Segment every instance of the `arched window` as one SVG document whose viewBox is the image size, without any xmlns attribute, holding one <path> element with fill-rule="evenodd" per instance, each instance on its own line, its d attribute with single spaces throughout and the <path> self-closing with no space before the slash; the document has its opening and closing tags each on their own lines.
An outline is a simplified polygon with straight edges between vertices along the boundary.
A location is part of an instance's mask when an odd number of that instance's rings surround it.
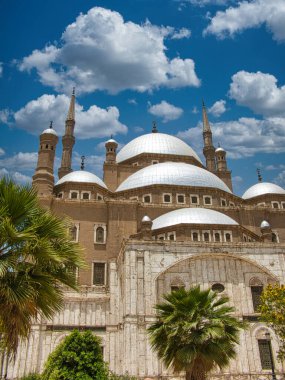
<svg viewBox="0 0 285 380">
<path fill-rule="evenodd" d="M 229 233 L 225 233 L 225 238 L 226 242 L 231 242 L 231 234 Z"/>
<path fill-rule="evenodd" d="M 199 240 L 198 233 L 197 232 L 193 232 L 192 235 L 192 240 L 194 241 L 198 241 Z"/>
<path fill-rule="evenodd" d="M 210 234 L 207 232 L 206 232 L 202 235 L 204 235 L 204 240 L 205 242 L 209 242 L 210 240 Z"/>
<path fill-rule="evenodd" d="M 272 242 L 274 243 L 278 243 L 278 237 L 276 233 L 272 233 Z"/>
<path fill-rule="evenodd" d="M 214 292 L 219 293 L 223 292 L 225 289 L 224 285 L 220 283 L 216 283 L 214 284 L 213 284 L 211 288 Z"/>
<path fill-rule="evenodd" d="M 74 225 L 75 226 L 70 227 L 69 232 L 72 242 L 73 241 L 77 242 L 78 240 L 78 227 Z"/>
<path fill-rule="evenodd" d="M 86 192 L 83 192 L 82 195 L 82 199 L 85 200 L 89 200 L 90 198 L 90 193 Z"/>
<path fill-rule="evenodd" d="M 249 283 L 251 289 L 252 301 L 254 312 L 258 312 L 261 300 L 261 296 L 263 289 L 263 285 L 261 281 L 257 278 L 252 278 Z"/>
<path fill-rule="evenodd" d="M 104 228 L 102 227 L 97 227 L 96 232 L 96 243 L 104 243 Z"/>
<path fill-rule="evenodd" d="M 72 191 L 70 195 L 70 198 L 73 199 L 77 199 L 78 197 L 78 192 L 74 191 Z"/>
<path fill-rule="evenodd" d="M 214 235 L 215 240 L 216 242 L 220 242 L 221 238 L 220 237 L 220 233 L 216 232 Z"/>
</svg>

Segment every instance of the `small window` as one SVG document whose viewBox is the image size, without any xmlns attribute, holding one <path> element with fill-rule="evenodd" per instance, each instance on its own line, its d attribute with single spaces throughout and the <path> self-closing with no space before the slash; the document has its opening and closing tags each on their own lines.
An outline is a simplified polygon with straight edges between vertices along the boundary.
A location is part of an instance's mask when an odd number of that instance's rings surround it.
<svg viewBox="0 0 285 380">
<path fill-rule="evenodd" d="M 229 202 L 229 206 L 232 207 L 236 206 L 235 205 L 233 202 Z"/>
<path fill-rule="evenodd" d="M 79 193 L 78 191 L 71 191 L 70 194 L 70 199 L 78 199 Z"/>
<path fill-rule="evenodd" d="M 139 166 L 138 162 L 136 162 L 131 165 L 134 167 Z"/>
<path fill-rule="evenodd" d="M 159 235 L 157 237 L 158 240 L 165 240 L 165 235 L 163 234 Z"/>
<path fill-rule="evenodd" d="M 193 204 L 198 205 L 199 203 L 199 199 L 198 195 L 190 195 L 190 200 L 191 204 Z"/>
<path fill-rule="evenodd" d="M 96 232 L 96 243 L 104 243 L 104 228 L 102 227 L 97 227 Z"/>
<path fill-rule="evenodd" d="M 100 263 L 96 262 L 98 263 L 93 263 L 93 285 L 97 285 L 101 286 L 105 285 L 105 263 Z"/>
<path fill-rule="evenodd" d="M 258 312 L 258 309 L 260 305 L 261 301 L 261 295 L 263 290 L 263 286 L 259 286 L 261 285 L 257 286 L 251 286 L 251 290 L 252 300 L 254 312 Z"/>
<path fill-rule="evenodd" d="M 183 194 L 177 194 L 177 203 L 181 204 L 185 204 L 185 195 Z"/>
<path fill-rule="evenodd" d="M 171 232 L 167 233 L 167 239 L 170 240 L 175 241 L 176 239 L 176 233 L 174 232 Z"/>
<path fill-rule="evenodd" d="M 247 242 L 247 236 L 245 235 L 243 235 L 243 238 L 244 242 Z"/>
<path fill-rule="evenodd" d="M 231 242 L 232 240 L 232 234 L 230 232 L 226 232 L 224 236 L 225 237 L 225 241 L 227 242 Z"/>
<path fill-rule="evenodd" d="M 144 195 L 143 198 L 143 202 L 146 203 L 151 203 L 151 195 Z"/>
<path fill-rule="evenodd" d="M 63 193 L 61 192 L 57 194 L 57 198 L 63 198 Z"/>
<path fill-rule="evenodd" d="M 222 293 L 225 289 L 224 285 L 220 283 L 216 283 L 214 284 L 213 284 L 211 288 L 214 292 L 218 293 Z"/>
<path fill-rule="evenodd" d="M 195 241 L 199 241 L 199 236 L 198 232 L 192 232 L 192 240 Z"/>
<path fill-rule="evenodd" d="M 45 147 L 47 150 L 49 146 L 48 145 L 47 143 Z"/>
<path fill-rule="evenodd" d="M 181 288 L 183 288 L 181 286 L 177 285 L 171 285 L 171 292 L 173 292 L 177 291 Z"/>
<path fill-rule="evenodd" d="M 272 206 L 272 208 L 277 209 L 279 208 L 279 202 L 271 202 Z"/>
<path fill-rule="evenodd" d="M 284 209 L 285 209 L 285 202 L 281 202 L 281 208 Z"/>
<path fill-rule="evenodd" d="M 221 234 L 219 232 L 215 232 L 214 235 L 215 242 L 220 242 L 221 240 Z"/>
<path fill-rule="evenodd" d="M 99 194 L 97 194 L 97 199 L 98 201 L 102 201 L 103 200 L 103 196 Z"/>
<path fill-rule="evenodd" d="M 212 197 L 208 196 L 203 196 L 204 204 L 207 205 L 212 205 Z"/>
<path fill-rule="evenodd" d="M 171 194 L 163 194 L 163 202 L 166 203 L 171 203 L 172 199 L 172 198 Z"/>
<path fill-rule="evenodd" d="M 78 242 L 79 232 L 79 226 L 77 225 L 73 225 L 73 226 L 69 228 L 69 232 L 71 240 L 75 242 Z"/>
<path fill-rule="evenodd" d="M 160 162 L 157 160 L 152 160 L 152 164 L 155 165 L 153 164 L 158 164 Z"/>
<path fill-rule="evenodd" d="M 203 239 L 205 242 L 209 242 L 210 240 L 210 234 L 207 230 L 207 232 L 203 232 Z"/>
<path fill-rule="evenodd" d="M 221 199 L 221 206 L 224 207 L 227 205 L 227 204 L 225 199 Z"/>
<path fill-rule="evenodd" d="M 90 193 L 88 192 L 83 192 L 82 195 L 82 199 L 85 200 L 89 200 L 90 198 Z"/>
<path fill-rule="evenodd" d="M 272 352 L 271 348 L 271 344 L 270 340 L 264 339 L 258 339 L 258 343 L 260 358 L 261 366 L 263 370 L 271 370 L 273 363 L 272 364 L 271 352 Z"/>
<path fill-rule="evenodd" d="M 277 233 L 273 232 L 272 235 L 272 242 L 274 243 L 278 243 L 279 241 Z"/>
</svg>

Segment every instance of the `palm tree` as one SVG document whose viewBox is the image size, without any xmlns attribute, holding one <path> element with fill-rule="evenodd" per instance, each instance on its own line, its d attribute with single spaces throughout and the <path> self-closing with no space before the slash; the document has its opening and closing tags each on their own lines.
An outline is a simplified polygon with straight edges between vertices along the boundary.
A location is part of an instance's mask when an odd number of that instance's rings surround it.
<svg viewBox="0 0 285 380">
<path fill-rule="evenodd" d="M 234 308 L 227 306 L 228 298 L 220 296 L 211 290 L 202 290 L 198 287 L 194 287 L 187 290 L 182 288 L 164 296 L 165 302 L 156 305 L 158 319 L 148 329 L 152 346 L 167 367 L 171 367 L 176 371 L 186 370 L 186 380 L 204 380 L 209 372 L 216 367 L 222 368 L 228 365 L 230 359 L 236 357 L 235 347 L 238 342 L 239 330 L 245 327 L 245 323 L 236 319 L 232 314 Z"/>
<path fill-rule="evenodd" d="M 0 327 L 1 341 L 7 353 L 15 355 L 20 339 L 28 337 L 33 320 L 39 316 L 49 318 L 63 306 L 63 291 L 60 285 L 65 285 L 76 289 L 76 268 L 82 266 L 81 251 L 78 245 L 69 239 L 67 222 L 39 206 L 35 190 L 27 186 L 18 186 L 8 179 L 0 179 Z"/>
</svg>

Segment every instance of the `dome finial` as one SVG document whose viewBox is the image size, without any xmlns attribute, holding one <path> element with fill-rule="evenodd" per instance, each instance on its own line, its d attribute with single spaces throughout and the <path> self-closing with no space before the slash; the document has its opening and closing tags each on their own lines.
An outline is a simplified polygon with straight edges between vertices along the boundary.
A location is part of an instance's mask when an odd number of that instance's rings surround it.
<svg viewBox="0 0 285 380">
<path fill-rule="evenodd" d="M 75 95 L 75 87 L 73 87 L 72 94 L 73 95 Z"/>
<path fill-rule="evenodd" d="M 258 167 L 256 171 L 257 171 L 258 178 L 258 182 L 262 182 L 262 180 L 261 169 L 259 168 Z"/>
<path fill-rule="evenodd" d="M 152 133 L 157 133 L 158 132 L 157 128 L 156 121 L 153 121 L 152 124 Z"/>
<path fill-rule="evenodd" d="M 49 128 L 52 129 L 53 127 L 53 121 L 50 121 L 50 125 Z"/>
<path fill-rule="evenodd" d="M 83 155 L 81 157 L 81 170 L 84 170 L 85 166 L 84 162 L 86 157 Z"/>
</svg>

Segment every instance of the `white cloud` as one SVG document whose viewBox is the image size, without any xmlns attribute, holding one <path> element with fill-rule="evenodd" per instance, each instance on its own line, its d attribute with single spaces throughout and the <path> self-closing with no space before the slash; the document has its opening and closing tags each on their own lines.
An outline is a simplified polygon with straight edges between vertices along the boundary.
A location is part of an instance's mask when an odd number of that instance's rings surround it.
<svg viewBox="0 0 285 380">
<path fill-rule="evenodd" d="M 8 109 L 4 109 L 0 110 L 0 122 L 5 124 L 6 122 L 7 124 L 12 113 L 12 111 Z"/>
<path fill-rule="evenodd" d="M 230 85 L 229 96 L 234 99 L 235 99 L 238 104 L 249 107 L 255 112 L 264 116 L 270 117 L 273 116 L 285 116 L 285 86 L 277 87 L 277 79 L 272 75 L 259 72 L 253 73 L 244 71 L 240 71 L 232 76 L 232 82 Z"/>
<path fill-rule="evenodd" d="M 163 100 L 161 103 L 155 105 L 151 105 L 148 110 L 149 113 L 155 116 L 160 117 L 161 117 L 164 123 L 169 121 L 178 119 L 183 113 L 183 109 L 182 109 L 171 104 Z"/>
<path fill-rule="evenodd" d="M 220 101 L 216 101 L 208 110 L 209 113 L 216 117 L 218 117 L 222 115 L 226 110 L 226 101 L 224 100 L 218 100 Z"/>
<path fill-rule="evenodd" d="M 217 145 L 218 141 L 227 152 L 228 157 L 236 159 L 253 156 L 257 153 L 285 153 L 285 118 L 269 118 L 264 120 L 260 120 L 253 118 L 241 118 L 236 121 L 232 121 L 213 123 L 211 125 L 214 141 Z M 178 137 L 186 140 L 198 151 L 202 149 L 202 126 L 200 122 L 196 127 L 178 133 Z"/>
<path fill-rule="evenodd" d="M 48 127 L 49 120 L 53 120 L 55 129 L 61 136 L 64 132 L 65 122 L 70 100 L 66 95 L 49 95 L 45 94 L 35 100 L 29 102 L 21 109 L 14 113 L 14 122 L 15 126 L 35 135 L 39 135 L 44 129 Z M 127 132 L 127 127 L 119 121 L 120 114 L 117 107 L 111 106 L 106 109 L 102 109 L 94 105 L 85 111 L 81 105 L 76 102 L 76 124 L 75 129 L 77 138 L 82 139 L 101 137 L 105 137 Z"/>
<path fill-rule="evenodd" d="M 18 64 L 21 71 L 29 71 L 35 68 L 43 84 L 51 86 L 58 91 L 63 92 L 75 85 L 78 93 L 88 93 L 97 90 L 106 90 L 112 94 L 126 89 L 130 89 L 142 92 L 162 87 L 173 87 L 199 86 L 200 82 L 195 72 L 195 65 L 193 59 L 183 59 L 179 58 L 169 59 L 166 55 L 165 39 L 177 36 L 184 31 L 177 32 L 173 27 L 160 27 L 152 24 L 148 21 L 142 25 L 124 21 L 122 16 L 117 12 L 95 6 L 85 14 L 80 14 L 72 24 L 68 25 L 61 38 L 61 47 L 50 45 L 41 50 L 35 50 Z"/>
<path fill-rule="evenodd" d="M 0 167 L 14 171 L 19 170 L 34 170 L 36 166 L 38 156 L 38 152 L 19 152 L 12 156 L 5 158 L 0 159 Z"/>
<path fill-rule="evenodd" d="M 0 178 L 3 177 L 8 177 L 10 178 L 17 183 L 22 184 L 30 184 L 32 180 L 32 178 L 21 173 L 16 171 L 7 171 L 7 170 L 3 168 L 4 169 L 0 169 Z"/>
<path fill-rule="evenodd" d="M 181 29 L 173 33 L 173 36 L 172 34 L 171 39 L 177 39 L 177 40 L 185 38 L 190 38 L 191 34 L 191 31 L 189 29 L 185 28 L 181 28 Z"/>
<path fill-rule="evenodd" d="M 135 133 L 140 133 L 144 132 L 144 128 L 139 126 L 135 126 L 133 129 Z"/>
<path fill-rule="evenodd" d="M 278 41 L 285 41 L 285 4 L 284 0 L 254 0 L 250 1 L 239 1 L 237 7 L 230 7 L 224 11 L 218 11 L 211 21 L 208 27 L 204 30 L 204 34 L 215 34 L 218 38 L 233 37 L 236 33 L 240 33 L 246 29 L 259 27 L 263 24 L 265 24 L 267 28 L 273 34 L 273 38 Z"/>
<path fill-rule="evenodd" d="M 236 0 L 177 0 L 182 2 L 182 4 L 190 3 L 192 5 L 202 7 L 210 5 L 223 6 Z"/>
<path fill-rule="evenodd" d="M 199 112 L 196 106 L 193 106 L 192 111 L 190 111 L 194 114 L 197 114 Z"/>
<path fill-rule="evenodd" d="M 277 177 L 274 178 L 273 182 L 284 188 L 285 188 L 285 170 L 283 170 L 283 171 L 279 173 Z"/>
<path fill-rule="evenodd" d="M 137 99 L 132 98 L 130 99 L 128 99 L 128 103 L 132 105 L 137 105 L 138 104 L 136 100 Z"/>
<path fill-rule="evenodd" d="M 0 148 L 0 156 L 6 155 L 5 154 L 5 150 L 2 148 Z"/>
</svg>

